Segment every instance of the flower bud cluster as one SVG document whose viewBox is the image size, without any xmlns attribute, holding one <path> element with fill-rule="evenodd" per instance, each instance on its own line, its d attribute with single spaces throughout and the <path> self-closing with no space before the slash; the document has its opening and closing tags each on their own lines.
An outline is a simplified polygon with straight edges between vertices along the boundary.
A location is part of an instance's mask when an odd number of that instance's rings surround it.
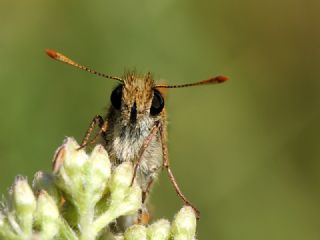
<svg viewBox="0 0 320 240">
<path fill-rule="evenodd" d="M 138 225 L 131 226 L 121 235 L 113 236 L 108 227 L 112 223 L 119 217 L 134 214 L 141 208 L 141 190 L 135 181 L 131 186 L 133 174 L 133 167 L 131 163 L 125 162 L 112 169 L 108 154 L 101 145 L 97 145 L 89 156 L 84 150 L 79 150 L 79 146 L 73 138 L 67 138 L 64 143 L 56 152 L 53 163 L 53 173 L 49 174 L 42 172 L 35 173 L 32 188 L 24 177 L 17 176 L 14 183 L 9 192 L 9 198 L 0 208 L 0 239 L 16 240 L 35 239 L 47 240 L 56 239 L 81 240 L 110 239 L 124 239 L 128 240 L 139 239 L 166 240 L 164 239 L 190 240 L 194 239 L 196 222 L 193 210 L 189 207 L 182 208 L 173 221 L 172 225 L 166 220 L 160 220 L 148 226 Z"/>
</svg>

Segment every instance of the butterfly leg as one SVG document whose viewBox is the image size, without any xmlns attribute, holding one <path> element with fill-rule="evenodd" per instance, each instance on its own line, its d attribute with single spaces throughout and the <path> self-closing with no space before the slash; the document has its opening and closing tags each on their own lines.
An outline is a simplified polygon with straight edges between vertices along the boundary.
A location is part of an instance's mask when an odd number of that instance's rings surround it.
<svg viewBox="0 0 320 240">
<path fill-rule="evenodd" d="M 173 186 L 178 196 L 181 198 L 185 205 L 192 207 L 196 214 L 198 220 L 200 217 L 200 213 L 198 209 L 188 200 L 180 189 L 176 180 L 171 170 L 168 157 L 167 140 L 167 138 L 165 134 L 166 132 L 164 128 L 161 128 L 160 131 L 161 140 L 162 144 L 163 158 L 163 165 L 164 167 L 167 171 L 169 179 Z"/>
<path fill-rule="evenodd" d="M 149 222 L 151 217 L 147 207 L 145 204 L 148 193 L 149 194 L 151 186 L 153 182 L 153 177 L 150 177 L 150 179 L 148 183 L 146 188 L 142 190 L 142 207 L 139 211 L 137 221 L 138 224 L 142 224 L 147 225 Z M 145 140 L 140 150 L 139 154 L 139 158 L 134 167 L 134 171 L 132 179 L 131 184 L 132 185 L 134 181 L 137 174 L 137 171 L 140 164 L 141 163 L 144 152 L 147 148 L 153 139 L 156 135 L 159 129 L 159 123 L 156 123 L 151 129 L 150 133 L 149 134 Z"/>
<path fill-rule="evenodd" d="M 137 172 L 137 170 L 142 160 L 143 154 L 144 152 L 147 148 L 151 142 L 153 138 L 157 133 L 159 129 L 158 124 L 157 124 L 152 127 L 150 132 L 148 136 L 146 138 L 141 148 L 140 147 L 139 157 L 138 161 L 135 163 L 133 177 L 132 176 L 131 187 L 135 179 Z"/>
<path fill-rule="evenodd" d="M 83 140 L 79 148 L 80 149 L 81 149 L 87 146 L 87 145 L 95 143 L 100 135 L 105 135 L 107 128 L 107 121 L 103 121 L 105 120 L 99 115 L 96 115 L 91 122 Z M 96 125 L 98 125 L 100 129 L 99 130 L 93 138 L 92 140 L 89 140 L 92 133 L 95 128 Z"/>
</svg>

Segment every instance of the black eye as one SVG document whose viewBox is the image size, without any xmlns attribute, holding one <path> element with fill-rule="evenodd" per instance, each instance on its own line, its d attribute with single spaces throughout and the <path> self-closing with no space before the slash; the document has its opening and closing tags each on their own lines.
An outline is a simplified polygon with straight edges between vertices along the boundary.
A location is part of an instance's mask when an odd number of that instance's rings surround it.
<svg viewBox="0 0 320 240">
<path fill-rule="evenodd" d="M 159 114 L 162 110 L 164 106 L 164 100 L 162 96 L 158 90 L 154 89 L 154 93 L 152 103 L 150 110 L 150 114 L 154 116 Z"/>
<path fill-rule="evenodd" d="M 118 86 L 112 91 L 111 98 L 111 102 L 114 107 L 115 108 L 119 110 L 121 108 L 122 92 L 122 87 L 124 86 L 120 85 Z"/>
</svg>

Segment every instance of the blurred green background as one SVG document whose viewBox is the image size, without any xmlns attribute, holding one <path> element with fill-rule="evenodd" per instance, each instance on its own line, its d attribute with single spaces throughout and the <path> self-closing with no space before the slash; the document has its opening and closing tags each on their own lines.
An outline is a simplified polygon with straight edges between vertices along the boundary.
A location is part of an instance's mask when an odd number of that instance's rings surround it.
<svg viewBox="0 0 320 240">
<path fill-rule="evenodd" d="M 170 90 L 167 103 L 169 118 L 169 151 L 173 170 L 184 192 L 201 211 L 201 219 L 198 223 L 198 239 L 236 240 L 265 239 L 315 240 L 320 238 L 320 147 L 319 143 L 320 97 L 319 65 L 320 59 L 320 2 L 315 0 L 271 0 L 267 1 L 205 0 L 192 1 L 180 0 L 68 1 L 0 1 L 0 100 L 2 104 L 0 123 L 0 191 L 4 194 L 17 174 L 27 175 L 30 181 L 37 170 L 50 171 L 52 157 L 55 150 L 62 142 L 65 136 L 75 136 L 80 142 L 94 114 L 104 114 L 114 82 L 85 73 L 49 59 L 44 52 L 45 47 L 55 49 L 92 68 L 116 76 L 121 76 L 125 69 L 135 69 L 142 73 L 151 71 L 157 79 L 165 79 L 170 83 L 186 83 L 207 78 L 219 74 L 230 76 L 230 81 L 223 85 Z M 182 205 L 163 172 L 153 191 L 151 201 L 153 205 L 155 218 L 163 217 L 170 218 Z"/>
</svg>

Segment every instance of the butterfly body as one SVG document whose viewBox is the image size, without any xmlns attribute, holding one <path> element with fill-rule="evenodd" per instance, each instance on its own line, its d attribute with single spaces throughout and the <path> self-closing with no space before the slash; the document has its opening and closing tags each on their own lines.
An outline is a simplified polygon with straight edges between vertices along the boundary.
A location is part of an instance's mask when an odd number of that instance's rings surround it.
<svg viewBox="0 0 320 240">
<path fill-rule="evenodd" d="M 116 163 L 120 163 L 126 161 L 130 161 L 134 163 L 140 162 L 137 168 L 136 179 L 143 190 L 147 190 L 148 183 L 154 179 L 158 174 L 162 166 L 162 154 L 161 137 L 158 131 L 143 152 L 144 153 L 140 153 L 146 139 L 155 125 L 162 127 L 166 122 L 164 109 L 158 114 L 154 114 L 150 113 L 152 103 L 159 100 L 154 95 L 154 82 L 150 74 L 143 76 L 137 76 L 134 72 L 130 72 L 123 77 L 124 83 L 117 86 L 113 91 L 111 98 L 112 103 L 105 118 L 108 123 L 108 127 L 103 137 L 105 141 L 106 148 L 112 161 Z"/>
</svg>

